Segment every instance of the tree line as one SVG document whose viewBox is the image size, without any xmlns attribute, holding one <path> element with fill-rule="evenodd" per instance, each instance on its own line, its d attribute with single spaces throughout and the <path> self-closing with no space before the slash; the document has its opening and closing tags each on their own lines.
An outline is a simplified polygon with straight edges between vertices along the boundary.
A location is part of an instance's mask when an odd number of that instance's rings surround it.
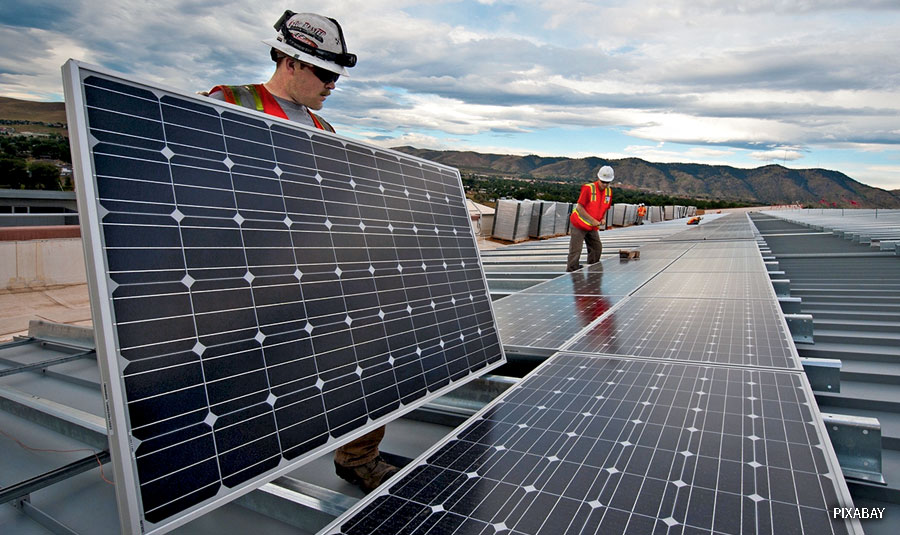
<svg viewBox="0 0 900 535">
<path fill-rule="evenodd" d="M 506 198 L 522 200 L 526 199 L 565 202 L 575 202 L 580 192 L 582 182 L 559 182 L 536 180 L 521 180 L 480 175 L 472 173 L 462 173 L 463 187 L 473 201 L 495 208 L 497 199 Z M 652 206 L 677 205 L 695 206 L 699 209 L 714 209 L 744 207 L 750 204 L 733 201 L 695 199 L 671 196 L 635 190 L 612 187 L 614 203 L 644 204 Z"/>
<path fill-rule="evenodd" d="M 0 125 L 35 125 L 58 128 L 66 128 L 66 124 L 57 122 L 34 121 L 28 120 L 4 119 L 0 119 Z"/>
<path fill-rule="evenodd" d="M 62 135 L 39 136 L 5 135 L 0 137 L 0 188 L 61 190 L 63 186 L 60 181 L 60 169 L 51 160 L 72 163 L 68 139 Z M 525 180 L 481 175 L 473 173 L 462 173 L 462 181 L 468 196 L 477 202 L 494 207 L 498 199 L 505 198 L 571 202 L 576 202 L 582 183 L 573 181 Z M 694 199 L 657 194 L 635 190 L 613 187 L 613 202 L 654 205 L 693 205 L 700 209 L 732 208 L 746 206 L 750 204 L 731 201 Z"/>
<path fill-rule="evenodd" d="M 54 161 L 72 163 L 68 139 L 61 135 L 39 136 L 5 135 L 0 137 L 0 188 L 62 190 L 63 186 L 60 180 L 60 170 Z"/>
</svg>

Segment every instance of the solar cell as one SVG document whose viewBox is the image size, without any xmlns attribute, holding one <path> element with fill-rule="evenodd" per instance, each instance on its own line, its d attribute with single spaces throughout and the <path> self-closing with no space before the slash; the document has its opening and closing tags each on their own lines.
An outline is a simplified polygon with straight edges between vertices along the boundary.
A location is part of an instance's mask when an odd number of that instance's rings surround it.
<svg viewBox="0 0 900 535">
<path fill-rule="evenodd" d="M 71 61 L 64 68 L 68 110 L 100 362 L 109 408 L 112 448 L 124 532 L 163 532 L 401 414 L 504 361 L 457 170 L 217 102 L 147 85 Z"/>
<path fill-rule="evenodd" d="M 847 507 L 851 502 L 805 378 L 801 373 L 631 360 L 561 353 L 554 356 L 385 485 L 329 526 L 324 532 L 357 535 L 374 533 L 535 534 L 589 533 L 705 533 L 709 534 L 862 533 L 858 520 L 833 519 L 832 507 Z"/>
<path fill-rule="evenodd" d="M 800 370 L 801 366 L 778 306 L 773 300 L 703 299 L 682 299 L 644 298 L 633 296 L 622 303 L 604 319 L 563 347 L 565 350 L 685 361 Z"/>
</svg>

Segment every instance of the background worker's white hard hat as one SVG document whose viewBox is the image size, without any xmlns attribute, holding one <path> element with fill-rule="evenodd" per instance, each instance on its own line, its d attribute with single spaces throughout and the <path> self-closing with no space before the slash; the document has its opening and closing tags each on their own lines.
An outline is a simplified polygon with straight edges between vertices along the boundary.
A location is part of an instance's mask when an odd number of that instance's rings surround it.
<svg viewBox="0 0 900 535">
<path fill-rule="evenodd" d="M 600 181 L 608 183 L 613 181 L 614 177 L 614 172 L 611 166 L 603 166 L 598 172 L 598 178 Z"/>
<path fill-rule="evenodd" d="M 294 13 L 288 9 L 274 26 L 278 33 L 274 38 L 263 40 L 265 44 L 301 62 L 317 66 L 332 72 L 343 75 L 347 74 L 346 67 L 353 67 L 356 63 L 356 55 L 348 53 L 341 27 L 336 20 L 311 13 Z"/>
</svg>

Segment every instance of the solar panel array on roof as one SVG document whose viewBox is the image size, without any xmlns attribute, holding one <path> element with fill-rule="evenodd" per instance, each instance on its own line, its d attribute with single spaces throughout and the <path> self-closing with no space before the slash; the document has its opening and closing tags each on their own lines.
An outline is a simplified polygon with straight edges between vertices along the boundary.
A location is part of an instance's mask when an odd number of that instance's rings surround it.
<svg viewBox="0 0 900 535">
<path fill-rule="evenodd" d="M 163 532 L 401 414 L 504 361 L 457 170 L 209 100 L 152 87 L 70 61 L 64 69 L 69 123 L 76 152 L 79 199 L 100 362 L 107 398 L 120 513 L 125 532 Z"/>
<path fill-rule="evenodd" d="M 829 446 L 804 375 L 766 370 L 633 360 L 559 353 L 470 420 L 407 473 L 333 523 L 327 532 L 354 535 L 382 533 L 524 534 L 605 533 L 701 534 L 861 533 L 857 520 L 833 519 L 831 510 L 849 504 L 846 488 L 834 477 L 839 468 L 826 451 Z"/>
<path fill-rule="evenodd" d="M 581 533 L 727 534 L 750 533 L 862 533 L 858 520 L 834 519 L 832 509 L 852 504 L 807 381 L 772 292 L 747 281 L 765 267 L 736 256 L 748 271 L 724 272 L 722 262 L 712 262 L 706 272 L 662 270 L 639 290 L 623 297 L 528 376 L 411 465 L 379 491 L 330 525 L 326 532 L 359 535 L 371 533 L 540 534 Z M 700 237 L 754 234 L 748 219 L 744 215 L 729 217 Z M 715 282 L 707 297 L 680 298 L 679 277 L 703 291 L 694 274 Z M 750 243 L 722 243 L 731 252 L 757 247 Z M 683 259 L 701 244 L 683 243 Z M 564 296 L 536 293 L 525 296 L 560 299 Z M 659 280 L 651 298 L 639 296 Z M 725 288 L 732 274 L 740 284 Z"/>
</svg>

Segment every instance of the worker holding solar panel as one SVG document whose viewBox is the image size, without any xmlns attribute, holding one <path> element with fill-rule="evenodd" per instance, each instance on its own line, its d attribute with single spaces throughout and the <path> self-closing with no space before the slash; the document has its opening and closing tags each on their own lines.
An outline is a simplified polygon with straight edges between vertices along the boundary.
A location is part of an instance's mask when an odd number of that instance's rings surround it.
<svg viewBox="0 0 900 535">
<path fill-rule="evenodd" d="M 275 24 L 276 37 L 262 41 L 271 47 L 270 54 L 277 67 L 268 83 L 233 86 L 220 84 L 209 91 L 208 96 L 319 129 L 334 132 L 334 128 L 312 110 L 319 111 L 341 75 L 348 74 L 346 69 L 356 65 L 356 55 L 348 53 L 341 27 L 335 19 L 311 13 L 297 13 L 287 10 Z M 399 469 L 384 461 L 379 452 L 379 445 L 386 429 L 382 426 L 336 450 L 334 460 L 336 472 L 341 478 L 360 487 L 365 492 L 370 492 Z"/>
<path fill-rule="evenodd" d="M 602 253 L 602 245 L 599 235 L 599 230 L 611 204 L 612 194 L 609 184 L 614 180 L 614 172 L 611 166 L 603 166 L 598 172 L 598 181 L 582 185 L 578 200 L 570 216 L 570 240 L 566 271 L 571 272 L 583 268 L 580 262 L 583 246 L 587 243 L 588 251 L 587 263 L 592 264 L 599 261 Z"/>
</svg>

